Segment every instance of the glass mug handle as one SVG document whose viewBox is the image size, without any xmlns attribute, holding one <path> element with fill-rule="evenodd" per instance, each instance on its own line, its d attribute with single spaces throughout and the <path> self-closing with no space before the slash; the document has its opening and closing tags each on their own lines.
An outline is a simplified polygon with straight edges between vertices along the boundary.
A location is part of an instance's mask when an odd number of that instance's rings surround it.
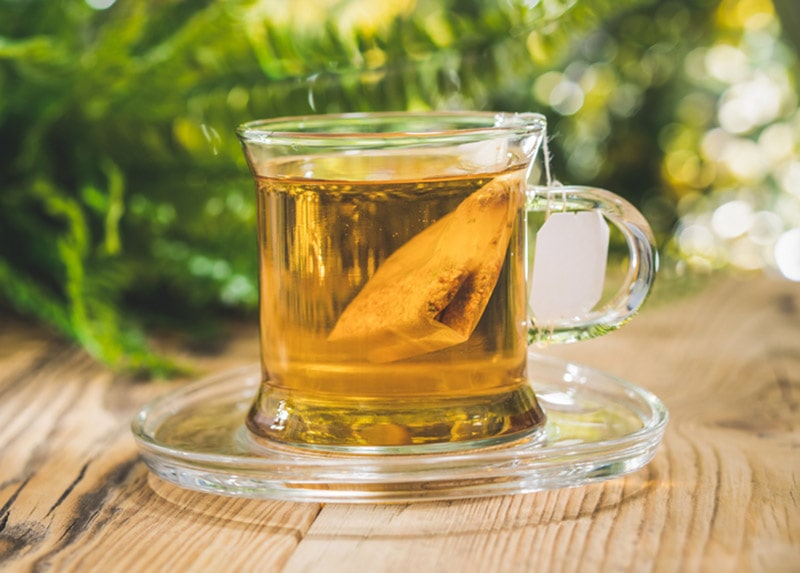
<svg viewBox="0 0 800 573">
<path fill-rule="evenodd" d="M 630 203 L 612 192 L 598 188 L 566 185 L 548 187 L 536 186 L 528 187 L 526 212 L 556 212 L 597 211 L 618 228 L 626 240 L 629 253 L 627 272 L 622 285 L 601 309 L 591 311 L 581 316 L 552 320 L 539 325 L 529 308 L 528 343 L 571 342 L 593 338 L 617 329 L 633 317 L 647 297 L 655 277 L 658 264 L 658 255 L 652 230 L 643 215 Z"/>
</svg>

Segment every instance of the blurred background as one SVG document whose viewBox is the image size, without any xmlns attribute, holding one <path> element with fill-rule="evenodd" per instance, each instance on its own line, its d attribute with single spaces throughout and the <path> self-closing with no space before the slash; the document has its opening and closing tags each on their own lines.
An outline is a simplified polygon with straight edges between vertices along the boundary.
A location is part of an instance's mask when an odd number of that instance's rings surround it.
<svg viewBox="0 0 800 573">
<path fill-rule="evenodd" d="M 604 186 L 626 197 L 645 213 L 658 235 L 662 261 L 660 279 L 680 290 L 687 280 L 719 273 L 759 273 L 800 282 L 800 115 L 797 95 L 800 4 L 795 0 L 237 0 L 0 0 L 0 305 L 5 315 L 20 314 L 49 325 L 115 369 L 162 376 L 178 367 L 148 344 L 152 334 L 177 330 L 200 340 L 215 340 L 225 319 L 255 316 L 257 290 L 254 191 L 234 130 L 242 121 L 283 115 L 380 110 L 474 109 L 541 112 L 548 118 L 554 173 L 563 182 Z"/>
</svg>

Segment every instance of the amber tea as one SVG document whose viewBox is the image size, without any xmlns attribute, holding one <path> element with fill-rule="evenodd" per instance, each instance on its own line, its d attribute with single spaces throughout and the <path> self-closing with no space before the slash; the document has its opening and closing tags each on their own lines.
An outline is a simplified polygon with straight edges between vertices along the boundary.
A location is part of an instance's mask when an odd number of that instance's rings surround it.
<svg viewBox="0 0 800 573">
<path fill-rule="evenodd" d="M 414 177 L 415 171 L 430 173 L 458 173 L 453 157 L 363 156 L 349 164 L 349 179 L 335 179 L 342 158 L 329 157 L 277 162 L 271 167 L 276 176 L 257 178 L 260 254 L 262 390 L 251 415 L 251 430 L 276 440 L 309 444 L 397 446 L 481 440 L 529 431 L 544 419 L 526 379 L 525 297 L 523 216 L 525 168 L 522 164 L 503 172 Z M 354 411 L 351 423 L 342 423 L 343 411 Z"/>
</svg>

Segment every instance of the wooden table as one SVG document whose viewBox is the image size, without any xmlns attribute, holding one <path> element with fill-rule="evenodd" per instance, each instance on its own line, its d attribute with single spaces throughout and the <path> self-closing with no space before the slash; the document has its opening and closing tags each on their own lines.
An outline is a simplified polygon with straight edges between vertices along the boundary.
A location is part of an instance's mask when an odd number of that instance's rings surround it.
<svg viewBox="0 0 800 573">
<path fill-rule="evenodd" d="M 0 318 L 0 565 L 2 571 L 325 571 L 469 572 L 476 571 L 675 571 L 800 571 L 800 285 L 771 278 L 715 278 L 703 287 L 679 296 L 667 296 L 668 280 L 633 323 L 604 338 L 576 345 L 548 348 L 545 352 L 608 371 L 656 392 L 671 411 L 671 421 L 662 444 L 651 464 L 635 474 L 591 486 L 514 496 L 394 505 L 347 505 L 241 500 L 185 491 L 154 478 L 140 459 L 128 426 L 138 406 L 173 387 L 161 382 L 139 382 L 114 375 L 44 329 L 13 318 Z M 256 329 L 251 325 L 235 327 L 222 353 L 189 356 L 207 373 L 253 362 L 257 359 Z"/>
</svg>

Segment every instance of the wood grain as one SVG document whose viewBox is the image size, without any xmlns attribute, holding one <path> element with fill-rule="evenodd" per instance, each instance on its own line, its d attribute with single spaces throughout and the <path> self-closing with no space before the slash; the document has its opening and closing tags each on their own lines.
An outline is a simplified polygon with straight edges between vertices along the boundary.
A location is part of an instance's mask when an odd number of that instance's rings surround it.
<svg viewBox="0 0 800 573">
<path fill-rule="evenodd" d="M 4 571 L 187 571 L 198 565 L 199 570 L 219 571 L 255 569 L 278 570 L 292 552 L 319 511 L 319 506 L 273 502 L 258 502 L 199 495 L 156 481 L 138 458 L 128 423 L 138 406 L 169 389 L 164 383 L 138 384 L 131 380 L 116 379 L 79 350 L 39 337 L 41 333 L 17 323 L 0 336 L 0 421 L 0 549 L 0 563 Z M 255 334 L 250 328 L 242 339 L 253 341 L 246 352 L 232 343 L 226 356 L 197 361 L 208 370 L 235 365 L 242 356 L 249 362 L 256 358 Z"/>
<path fill-rule="evenodd" d="M 800 572 L 800 289 L 797 284 L 768 279 L 725 278 L 712 281 L 704 290 L 662 303 L 655 299 L 636 320 L 619 332 L 578 345 L 548 347 L 541 352 L 587 364 L 630 380 L 657 393 L 670 409 L 671 420 L 663 443 L 651 465 L 633 475 L 590 486 L 525 495 L 396 505 L 322 505 L 216 497 L 179 489 L 154 478 L 139 459 L 128 424 L 138 406 L 173 387 L 160 382 L 145 383 L 114 376 L 77 349 L 18 319 L 0 317 L 0 571 L 331 571 L 515 571 Z M 253 326 L 234 326 L 225 349 L 213 355 L 185 353 L 204 372 L 218 371 L 257 360 L 257 339 Z"/>
</svg>

